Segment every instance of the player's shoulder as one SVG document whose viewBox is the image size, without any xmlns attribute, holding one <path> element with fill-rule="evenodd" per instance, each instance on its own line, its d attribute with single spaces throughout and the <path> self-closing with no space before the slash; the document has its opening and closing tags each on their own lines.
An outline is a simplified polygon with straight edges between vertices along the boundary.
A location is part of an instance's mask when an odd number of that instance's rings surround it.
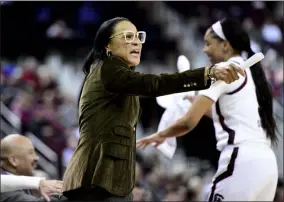
<svg viewBox="0 0 284 202">
<path fill-rule="evenodd" d="M 227 93 L 225 94 L 233 94 L 237 92 L 242 89 L 245 85 L 247 81 L 247 74 L 245 71 L 246 75 L 245 77 L 244 77 L 239 74 L 239 79 L 229 84 L 227 84 Z M 244 62 L 244 58 L 243 58 L 240 56 L 236 56 L 231 58 L 227 61 L 232 63 L 234 64 L 239 65 L 240 65 Z"/>
<path fill-rule="evenodd" d="M 240 65 L 244 62 L 244 58 L 240 56 L 235 56 L 230 58 L 229 57 L 228 62 L 234 63 L 232 64 Z"/>
</svg>

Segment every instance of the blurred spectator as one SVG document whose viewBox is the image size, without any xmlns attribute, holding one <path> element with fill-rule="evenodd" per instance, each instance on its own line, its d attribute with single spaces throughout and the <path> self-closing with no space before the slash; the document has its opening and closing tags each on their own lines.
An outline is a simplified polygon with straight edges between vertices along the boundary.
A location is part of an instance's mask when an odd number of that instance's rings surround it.
<svg viewBox="0 0 284 202">
<path fill-rule="evenodd" d="M 282 33 L 279 27 L 274 23 L 273 23 L 271 18 L 267 18 L 262 27 L 262 36 L 265 41 L 271 43 L 276 43 L 278 44 L 282 42 Z"/>
<path fill-rule="evenodd" d="M 40 83 L 39 78 L 37 72 L 37 68 L 38 64 L 37 60 L 33 57 L 29 57 L 25 59 L 22 65 L 22 75 L 20 79 L 23 82 L 29 85 L 33 90 L 34 91 L 38 91 L 40 88 Z"/>
<path fill-rule="evenodd" d="M 35 131 L 39 138 L 46 144 L 54 151 L 59 155 L 61 155 L 66 145 L 66 141 L 64 135 L 61 131 L 57 129 L 49 122 L 45 120 L 44 120 L 36 123 L 37 131 Z"/>
<path fill-rule="evenodd" d="M 84 2 L 80 8 L 79 9 L 79 22 L 83 24 L 89 24 L 98 23 L 98 22 L 100 19 L 100 17 L 96 11 L 89 2 Z"/>
<path fill-rule="evenodd" d="M 29 139 L 25 137 L 20 135 L 13 134 L 7 136 L 1 140 L 1 173 L 8 175 L 16 175 L 33 176 L 35 169 L 37 165 L 38 158 L 35 152 L 34 147 L 32 143 Z M 19 190 L 17 191 L 13 191 L 1 193 L 1 201 L 5 202 L 20 201 L 45 201 L 43 198 L 34 196 L 33 195 L 34 190 Z M 58 198 L 52 197 L 53 200 L 60 199 Z"/>
<path fill-rule="evenodd" d="M 67 27 L 66 23 L 62 20 L 58 20 L 48 28 L 47 33 L 47 37 L 51 38 L 64 39 L 68 39 L 72 38 L 73 34 L 73 31 L 69 28 Z"/>
<path fill-rule="evenodd" d="M 22 124 L 21 132 L 24 133 L 28 131 L 30 122 L 31 122 L 34 117 L 34 111 L 35 97 L 33 96 L 33 92 L 30 86 L 26 85 L 23 85 L 19 90 L 17 95 L 13 101 L 12 100 L 11 108 L 14 113 L 20 117 Z"/>
<path fill-rule="evenodd" d="M 17 85 L 16 79 L 15 79 L 9 75 L 4 72 L 5 71 L 1 71 L 0 74 L 0 93 L 1 101 L 9 107 L 11 107 L 10 105 L 17 95 L 19 91 L 19 87 Z M 0 69 L 2 70 L 2 68 Z"/>
<path fill-rule="evenodd" d="M 136 166 L 136 174 L 135 179 L 136 177 L 136 182 L 135 187 L 133 191 L 134 199 L 132 200 L 137 201 L 149 201 L 153 200 L 153 196 L 152 195 L 151 190 L 147 189 L 147 185 L 146 187 L 144 183 L 143 185 L 143 171 L 140 164 L 137 161 Z"/>
<path fill-rule="evenodd" d="M 65 167 L 66 167 L 72 156 L 76 148 L 79 138 L 79 129 L 77 128 L 74 129 L 69 132 L 71 133 L 67 138 L 67 146 L 66 149 L 65 147 L 62 155 L 63 165 Z"/>
<path fill-rule="evenodd" d="M 34 147 L 31 141 L 27 138 L 23 136 L 15 134 L 11 134 L 13 135 L 6 136 L 5 138 L 1 139 L 1 170 L 15 175 L 18 175 L 33 176 L 33 172 L 36 167 L 38 159 L 37 155 L 36 155 Z"/>
</svg>

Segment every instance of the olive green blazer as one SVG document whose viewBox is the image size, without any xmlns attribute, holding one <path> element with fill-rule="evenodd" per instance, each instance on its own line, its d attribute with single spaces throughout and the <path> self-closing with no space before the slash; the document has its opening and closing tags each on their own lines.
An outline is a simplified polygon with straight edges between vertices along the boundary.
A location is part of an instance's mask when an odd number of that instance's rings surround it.
<svg viewBox="0 0 284 202">
<path fill-rule="evenodd" d="M 91 67 L 90 72 L 85 81 L 80 100 L 79 109 L 79 116 L 80 138 L 77 147 L 65 172 L 63 180 L 63 193 L 80 188 L 84 190 L 88 190 L 93 186 L 101 186 L 109 192 L 118 196 L 125 196 L 131 193 L 134 187 L 135 178 L 136 138 L 136 127 L 141 113 L 139 101 L 139 96 L 149 96 L 154 97 L 169 94 L 195 90 L 201 90 L 209 87 L 210 83 L 204 81 L 204 74 L 205 68 L 201 68 L 193 70 L 189 70 L 182 73 L 154 75 L 135 72 L 133 68 L 128 67 L 123 61 L 116 57 L 104 58 L 103 65 L 98 67 Z"/>
</svg>

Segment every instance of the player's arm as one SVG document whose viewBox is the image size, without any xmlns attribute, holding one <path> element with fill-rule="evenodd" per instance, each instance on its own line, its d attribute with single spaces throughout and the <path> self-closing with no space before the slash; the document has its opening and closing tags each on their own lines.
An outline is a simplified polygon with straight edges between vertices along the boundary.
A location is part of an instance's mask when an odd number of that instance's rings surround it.
<svg viewBox="0 0 284 202">
<path fill-rule="evenodd" d="M 210 110 L 214 102 L 213 100 L 205 96 L 201 95 L 200 94 L 192 104 L 191 108 L 188 111 L 182 118 L 178 119 L 175 123 L 165 130 L 160 132 L 160 136 L 163 137 L 177 137 L 182 136 L 186 134 L 196 127 L 201 118 L 205 115 L 208 110 Z"/>
<path fill-rule="evenodd" d="M 206 111 L 205 115 L 210 118 L 212 119 L 212 106 L 211 106 L 208 111 Z"/>
<path fill-rule="evenodd" d="M 193 100 L 195 100 L 197 96 L 185 96 L 184 99 L 186 99 L 191 103 L 195 101 Z M 212 107 L 210 107 L 209 110 L 206 111 L 205 116 L 206 116 L 212 119 Z"/>
<path fill-rule="evenodd" d="M 200 91 L 199 94 L 193 102 L 191 107 L 187 112 L 186 114 L 165 130 L 160 132 L 159 136 L 164 137 L 174 137 L 182 136 L 186 134 L 196 127 L 196 126 L 202 117 L 207 114 L 210 115 L 208 112 L 212 109 L 212 105 L 216 102 L 221 95 L 226 92 L 227 88 L 227 84 L 223 83 L 216 83 L 211 86 L 211 88 L 203 91 Z"/>
</svg>

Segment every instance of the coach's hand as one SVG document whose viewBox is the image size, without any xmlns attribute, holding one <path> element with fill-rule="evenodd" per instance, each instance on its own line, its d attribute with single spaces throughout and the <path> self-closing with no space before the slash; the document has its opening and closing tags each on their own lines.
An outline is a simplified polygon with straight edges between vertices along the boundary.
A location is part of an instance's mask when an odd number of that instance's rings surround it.
<svg viewBox="0 0 284 202">
<path fill-rule="evenodd" d="M 238 73 L 242 75 L 243 76 L 245 76 L 244 70 L 242 69 L 238 66 L 234 64 L 226 62 L 220 62 L 222 63 L 217 63 L 212 69 L 212 76 L 217 80 L 221 80 L 229 84 L 239 79 Z"/>
</svg>

